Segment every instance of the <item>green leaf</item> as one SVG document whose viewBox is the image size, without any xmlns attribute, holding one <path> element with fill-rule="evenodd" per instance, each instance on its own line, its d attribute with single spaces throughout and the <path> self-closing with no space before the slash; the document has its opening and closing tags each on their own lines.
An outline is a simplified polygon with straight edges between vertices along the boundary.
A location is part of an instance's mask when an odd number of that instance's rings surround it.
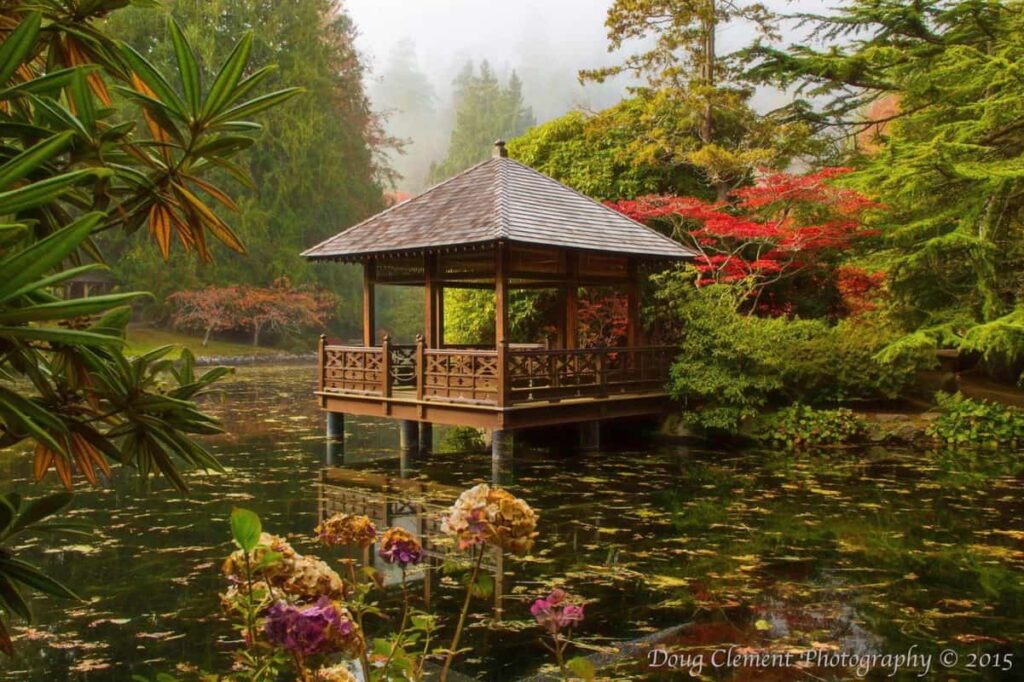
<svg viewBox="0 0 1024 682">
<path fill-rule="evenodd" d="M 217 75 L 204 103 L 202 109 L 202 117 L 205 119 L 211 116 L 216 116 L 222 108 L 230 103 L 249 58 L 253 41 L 253 35 L 249 31 L 236 45 L 225 61 Z"/>
<path fill-rule="evenodd" d="M 26 186 L 0 193 L 0 214 L 11 214 L 50 203 L 66 192 L 74 185 L 86 179 L 92 178 L 109 177 L 114 173 L 106 168 L 91 168 L 71 172 L 36 182 Z"/>
<path fill-rule="evenodd" d="M 0 100 L 5 100 L 26 95 L 34 95 L 52 93 L 68 86 L 72 81 L 77 72 L 82 71 L 89 73 L 99 69 L 91 64 L 63 69 L 49 73 L 4 89 L 0 91 Z"/>
<path fill-rule="evenodd" d="M 98 313 L 128 302 L 136 298 L 151 295 L 140 292 L 131 292 L 127 293 L 114 294 L 59 301 L 20 308 L 0 313 L 0 325 L 22 324 L 27 322 L 61 320 Z"/>
<path fill-rule="evenodd" d="M 0 575 L 4 575 L 36 590 L 55 597 L 79 600 L 81 598 L 60 582 L 47 575 L 34 566 L 20 560 L 8 557 L 0 557 Z"/>
<path fill-rule="evenodd" d="M 164 105 L 174 110 L 182 120 L 188 120 L 187 110 L 185 104 L 168 82 L 151 63 L 130 45 L 123 44 L 121 51 L 122 55 L 136 74 L 155 94 Z"/>
<path fill-rule="evenodd" d="M 92 92 L 87 82 L 85 75 L 82 70 L 77 70 L 72 79 L 70 88 L 76 116 L 90 133 L 89 137 L 91 138 L 91 131 L 95 129 L 96 117 L 96 109 Z"/>
<path fill-rule="evenodd" d="M 240 548 L 247 552 L 251 552 L 258 545 L 262 530 L 260 520 L 257 514 L 244 508 L 236 508 L 231 513 L 230 522 L 233 539 Z"/>
<path fill-rule="evenodd" d="M 91 263 L 84 265 L 57 272 L 49 276 L 30 282 L 17 291 L 11 293 L 7 298 L 9 300 L 28 293 L 35 292 L 41 292 L 63 282 L 76 277 L 81 274 L 96 270 L 109 270 L 106 266 L 98 263 Z"/>
<path fill-rule="evenodd" d="M 73 499 L 73 494 L 69 492 L 59 492 L 36 499 L 30 502 L 26 508 L 18 517 L 10 529 L 8 536 L 16 534 L 23 531 L 31 526 L 40 522 L 67 507 Z"/>
<path fill-rule="evenodd" d="M 18 327 L 0 326 L 0 337 L 4 336 L 26 340 L 44 341 L 69 345 L 98 346 L 123 345 L 123 340 L 116 337 L 92 332 L 55 328 L 37 327 Z"/>
<path fill-rule="evenodd" d="M 21 223 L 7 224 L 0 225 L 0 249 L 5 249 L 25 238 L 29 232 L 28 225 Z"/>
<path fill-rule="evenodd" d="M 74 136 L 74 132 L 67 131 L 55 135 L 38 143 L 14 157 L 0 167 L 0 189 L 4 189 L 26 176 L 65 148 Z"/>
<path fill-rule="evenodd" d="M 7 529 L 12 526 L 17 516 L 17 510 L 14 502 L 17 500 L 9 498 L 9 495 L 0 496 L 0 537 L 7 536 Z"/>
<path fill-rule="evenodd" d="M 9 422 L 12 415 L 15 421 L 23 427 L 38 440 L 45 443 L 53 450 L 57 452 L 63 452 L 64 448 L 48 431 L 66 432 L 66 428 L 61 420 L 33 401 L 0 385 L 0 414 L 6 417 Z"/>
<path fill-rule="evenodd" d="M 0 83 L 7 83 L 32 50 L 39 32 L 42 18 L 40 12 L 30 12 L 6 38 L 0 46 Z"/>
<path fill-rule="evenodd" d="M 566 666 L 574 676 L 587 681 L 595 679 L 596 674 L 596 670 L 594 666 L 588 659 L 581 657 L 574 657 L 566 662 Z"/>
<path fill-rule="evenodd" d="M 195 58 L 192 48 L 178 24 L 173 18 L 168 18 L 168 25 L 186 100 L 188 104 L 193 117 L 197 116 L 201 103 L 201 83 L 199 66 Z"/>
<path fill-rule="evenodd" d="M 230 109 L 219 115 L 210 122 L 215 125 L 244 118 L 280 104 L 303 92 L 302 88 L 288 88 L 260 96 Z"/>
<path fill-rule="evenodd" d="M 24 250 L 10 255 L 0 260 L 0 272 L 5 273 L 5 278 L 0 283 L 0 303 L 7 301 L 24 287 L 52 268 L 58 265 L 80 245 L 90 234 L 92 230 L 103 216 L 101 212 L 94 212 L 83 216 L 59 231 L 55 232 Z"/>
<path fill-rule="evenodd" d="M 32 618 L 31 611 L 26 601 L 10 578 L 6 574 L 2 567 L 0 567 L 0 602 L 6 610 L 10 611 L 16 614 L 26 621 L 31 622 Z"/>
</svg>

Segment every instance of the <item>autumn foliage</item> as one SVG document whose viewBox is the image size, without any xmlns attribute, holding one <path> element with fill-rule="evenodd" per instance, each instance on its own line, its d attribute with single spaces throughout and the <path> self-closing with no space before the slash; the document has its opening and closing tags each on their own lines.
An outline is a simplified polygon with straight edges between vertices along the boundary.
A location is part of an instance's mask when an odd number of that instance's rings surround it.
<svg viewBox="0 0 1024 682">
<path fill-rule="evenodd" d="M 169 301 L 176 307 L 172 320 L 176 328 L 202 332 L 204 347 L 212 333 L 224 331 L 246 331 L 252 334 L 253 345 L 258 345 L 262 332 L 270 331 L 287 333 L 325 324 L 336 306 L 336 297 L 328 292 L 307 287 L 296 287 L 285 277 L 278 279 L 269 287 L 234 286 L 216 287 L 178 292 L 170 296 Z"/>
<path fill-rule="evenodd" d="M 808 278 L 833 277 L 838 255 L 855 241 L 870 234 L 863 221 L 864 213 L 879 206 L 875 202 L 856 191 L 834 185 L 831 181 L 851 171 L 845 168 L 826 168 L 806 175 L 774 173 L 764 175 L 756 184 L 734 190 L 724 202 L 709 202 L 693 197 L 667 196 L 648 196 L 608 204 L 613 208 L 637 221 L 669 227 L 675 236 L 697 252 L 696 266 L 700 273 L 699 283 L 743 283 L 750 287 L 753 304 L 774 299 L 779 312 L 787 312 L 786 302 L 781 300 L 779 291 L 767 291 L 784 279 L 802 275 Z"/>
</svg>

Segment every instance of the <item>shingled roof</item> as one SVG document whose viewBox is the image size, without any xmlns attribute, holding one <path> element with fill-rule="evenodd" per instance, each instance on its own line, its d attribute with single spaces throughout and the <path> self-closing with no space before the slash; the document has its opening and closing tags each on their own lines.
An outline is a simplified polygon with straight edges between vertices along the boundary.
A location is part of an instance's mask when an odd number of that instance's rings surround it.
<svg viewBox="0 0 1024 682">
<path fill-rule="evenodd" d="M 660 258 L 689 258 L 696 254 L 669 238 L 512 159 L 496 156 L 366 220 L 303 252 L 303 256 L 312 260 L 356 260 L 375 255 L 394 255 L 488 245 L 499 241 Z"/>
</svg>

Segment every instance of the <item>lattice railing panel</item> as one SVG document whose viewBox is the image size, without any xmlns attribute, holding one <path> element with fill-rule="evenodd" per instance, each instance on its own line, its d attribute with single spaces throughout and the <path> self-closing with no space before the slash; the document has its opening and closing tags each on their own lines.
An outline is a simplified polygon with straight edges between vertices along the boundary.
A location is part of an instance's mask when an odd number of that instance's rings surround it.
<svg viewBox="0 0 1024 682">
<path fill-rule="evenodd" d="M 498 356 L 496 351 L 470 351 L 443 349 L 426 349 L 424 353 L 423 400 L 496 404 L 499 388 Z"/>
<path fill-rule="evenodd" d="M 328 392 L 353 393 L 368 395 L 382 395 L 383 350 L 379 348 L 369 348 L 338 346 L 325 346 L 322 362 L 323 374 L 323 390 Z"/>
</svg>

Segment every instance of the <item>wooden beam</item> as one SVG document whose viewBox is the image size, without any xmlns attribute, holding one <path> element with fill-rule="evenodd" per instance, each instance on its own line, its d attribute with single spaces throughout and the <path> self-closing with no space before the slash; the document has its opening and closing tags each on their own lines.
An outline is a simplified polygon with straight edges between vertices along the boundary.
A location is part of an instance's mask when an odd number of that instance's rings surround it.
<svg viewBox="0 0 1024 682">
<path fill-rule="evenodd" d="M 579 265 L 578 254 L 570 251 L 567 255 L 567 282 L 564 312 L 565 322 L 564 326 L 565 332 L 565 348 L 573 349 L 578 347 L 578 311 Z"/>
<path fill-rule="evenodd" d="M 363 264 L 363 313 L 362 317 L 363 331 L 363 347 L 371 347 L 375 345 L 376 324 L 375 315 L 375 261 L 369 260 Z"/>
</svg>

